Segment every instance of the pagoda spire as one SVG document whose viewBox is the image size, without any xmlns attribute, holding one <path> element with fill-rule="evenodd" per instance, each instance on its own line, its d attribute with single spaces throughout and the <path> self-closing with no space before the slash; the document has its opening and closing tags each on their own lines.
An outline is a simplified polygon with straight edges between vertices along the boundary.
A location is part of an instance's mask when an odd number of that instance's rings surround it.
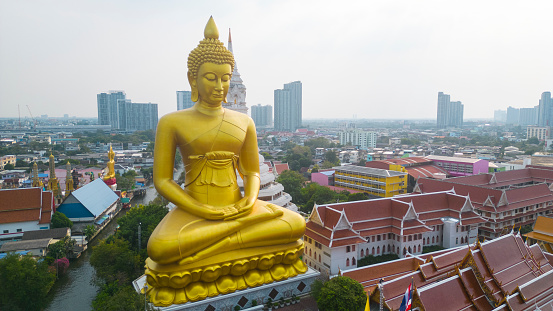
<svg viewBox="0 0 553 311">
<path fill-rule="evenodd" d="M 59 197 L 60 195 L 60 190 L 58 186 L 59 184 L 58 180 L 56 177 L 55 172 L 55 168 L 54 157 L 52 153 L 51 154 L 49 158 L 49 168 L 50 174 L 49 172 L 48 186 L 48 190 L 52 191 L 54 195 L 54 197 Z"/>
<path fill-rule="evenodd" d="M 43 188 L 43 184 L 41 180 L 39 178 L 38 171 L 38 167 L 36 161 L 33 165 L 32 178 L 32 187 L 38 187 Z"/>
<path fill-rule="evenodd" d="M 67 197 L 74 189 L 73 180 L 71 170 L 71 165 L 69 161 L 68 160 L 66 164 L 66 168 L 65 191 L 65 196 Z"/>
<path fill-rule="evenodd" d="M 231 29 L 229 28 L 228 44 L 228 50 L 232 53 L 233 53 L 232 44 L 231 33 Z"/>
</svg>

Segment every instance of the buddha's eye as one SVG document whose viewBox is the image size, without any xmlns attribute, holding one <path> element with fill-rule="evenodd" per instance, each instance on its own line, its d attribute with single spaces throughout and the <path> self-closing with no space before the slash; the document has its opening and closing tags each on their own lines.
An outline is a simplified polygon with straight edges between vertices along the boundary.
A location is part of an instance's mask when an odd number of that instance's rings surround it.
<svg viewBox="0 0 553 311">
<path fill-rule="evenodd" d="M 203 76 L 207 79 L 207 80 L 212 81 L 216 80 L 216 76 L 213 74 L 209 73 Z"/>
<path fill-rule="evenodd" d="M 224 75 L 221 80 L 223 82 L 228 82 L 230 78 L 228 75 Z"/>
</svg>

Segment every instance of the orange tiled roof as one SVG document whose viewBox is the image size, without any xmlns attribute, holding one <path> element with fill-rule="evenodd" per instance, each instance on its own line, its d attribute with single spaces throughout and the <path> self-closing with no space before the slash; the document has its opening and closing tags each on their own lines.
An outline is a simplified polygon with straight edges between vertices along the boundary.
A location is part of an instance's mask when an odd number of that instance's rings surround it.
<svg viewBox="0 0 553 311">
<path fill-rule="evenodd" d="M 12 223 L 28 221 L 36 221 L 42 224 L 50 223 L 53 207 L 52 193 L 43 191 L 39 188 L 20 188 L 18 189 L 12 189 L 0 190 L 0 223 Z"/>
</svg>

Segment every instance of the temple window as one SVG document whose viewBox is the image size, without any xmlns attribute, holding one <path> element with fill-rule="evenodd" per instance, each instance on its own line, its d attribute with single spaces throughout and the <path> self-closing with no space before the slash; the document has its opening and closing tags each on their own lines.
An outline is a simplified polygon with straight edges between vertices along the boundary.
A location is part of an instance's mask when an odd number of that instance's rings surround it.
<svg viewBox="0 0 553 311">
<path fill-rule="evenodd" d="M 356 262 L 355 258 L 352 258 L 352 265 L 355 266 L 356 264 Z"/>
<path fill-rule="evenodd" d="M 349 267 L 350 265 L 350 261 L 348 257 L 346 260 L 346 266 Z"/>
</svg>

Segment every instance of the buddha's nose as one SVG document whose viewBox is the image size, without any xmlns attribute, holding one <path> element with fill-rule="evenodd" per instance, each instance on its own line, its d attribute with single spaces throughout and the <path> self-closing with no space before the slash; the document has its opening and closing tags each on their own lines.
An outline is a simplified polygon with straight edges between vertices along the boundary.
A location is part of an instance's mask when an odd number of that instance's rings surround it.
<svg viewBox="0 0 553 311">
<path fill-rule="evenodd" d="M 216 85 L 215 86 L 215 90 L 220 91 L 224 90 L 223 89 L 222 83 L 221 79 L 217 79 Z"/>
</svg>

